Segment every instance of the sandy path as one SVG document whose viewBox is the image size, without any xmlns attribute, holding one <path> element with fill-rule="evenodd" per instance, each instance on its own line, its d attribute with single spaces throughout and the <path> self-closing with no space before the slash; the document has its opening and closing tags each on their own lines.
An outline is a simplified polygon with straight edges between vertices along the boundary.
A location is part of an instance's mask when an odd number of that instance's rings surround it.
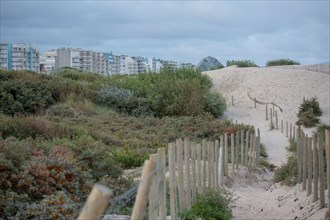
<svg viewBox="0 0 330 220">
<path fill-rule="evenodd" d="M 229 105 L 225 116 L 235 122 L 249 124 L 259 128 L 261 133 L 261 143 L 264 144 L 269 155 L 269 162 L 279 166 L 286 161 L 286 146 L 288 146 L 288 139 L 278 130 L 270 130 L 270 121 L 265 121 L 265 105 L 258 105 L 256 109 L 253 102 L 247 95 L 248 92 L 259 100 L 265 102 L 273 102 L 279 105 L 283 110 L 281 113 L 278 108 L 279 121 L 287 122 L 294 124 L 297 119 L 296 115 L 300 104 L 304 97 L 310 97 L 317 96 L 323 113 L 321 120 L 324 123 L 330 124 L 330 75 L 326 73 L 321 73 L 304 70 L 281 69 L 275 68 L 240 68 L 230 67 L 224 69 L 206 72 L 214 82 L 214 90 L 223 94 L 227 100 L 227 103 L 231 104 L 231 96 L 234 96 L 234 106 Z M 233 176 L 234 184 L 231 188 L 234 195 L 233 211 L 234 219 L 323 219 L 326 211 L 325 208 L 318 212 L 318 201 L 313 204 L 311 196 L 307 197 L 305 192 L 300 191 L 302 186 L 288 187 L 277 184 L 272 185 L 271 180 L 274 173 L 268 173 L 256 174 L 248 184 L 244 182 L 248 174 L 243 170 L 237 177 Z M 313 133 L 313 129 L 304 129 L 309 134 Z"/>
</svg>

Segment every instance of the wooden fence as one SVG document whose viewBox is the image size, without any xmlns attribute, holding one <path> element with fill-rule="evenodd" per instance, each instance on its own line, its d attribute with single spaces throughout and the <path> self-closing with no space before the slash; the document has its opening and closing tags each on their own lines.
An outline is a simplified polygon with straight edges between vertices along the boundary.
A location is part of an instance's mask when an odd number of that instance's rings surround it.
<svg viewBox="0 0 330 220">
<path fill-rule="evenodd" d="M 218 188 L 223 186 L 224 182 L 224 176 L 237 172 L 241 166 L 254 167 L 258 166 L 260 155 L 260 131 L 257 136 L 253 133 L 241 131 L 234 134 L 229 134 L 221 135 L 220 139 L 213 142 L 204 140 L 200 143 L 191 142 L 188 138 L 175 140 L 177 142 L 168 144 L 167 153 L 165 148 L 159 148 L 157 154 L 150 155 L 149 160 L 145 161 L 136 199 L 133 209 L 131 219 L 143 219 L 147 213 L 148 219 L 166 219 L 167 214 L 171 215 L 171 219 L 177 219 L 180 212 L 190 209 L 196 200 L 197 196 L 202 193 L 207 188 Z M 170 201 L 168 208 L 166 202 L 167 186 L 166 176 L 168 176 Z M 168 167 L 165 165 L 168 160 Z"/>
</svg>

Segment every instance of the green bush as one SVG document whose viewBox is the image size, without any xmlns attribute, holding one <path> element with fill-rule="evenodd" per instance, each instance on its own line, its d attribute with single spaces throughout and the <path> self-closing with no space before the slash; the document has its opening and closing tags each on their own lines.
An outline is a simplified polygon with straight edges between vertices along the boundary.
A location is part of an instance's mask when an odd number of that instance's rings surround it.
<svg viewBox="0 0 330 220">
<path fill-rule="evenodd" d="M 204 99 L 205 101 L 205 108 L 204 106 L 205 111 L 210 113 L 216 117 L 221 116 L 223 115 L 227 107 L 226 101 L 224 97 L 221 94 L 213 92 L 209 92 Z"/>
<path fill-rule="evenodd" d="M 259 66 L 255 64 L 254 61 L 248 60 L 228 60 L 226 63 L 227 68 L 229 66 L 237 65 L 239 67 L 257 67 Z"/>
<path fill-rule="evenodd" d="M 266 66 L 275 66 L 290 65 L 300 65 L 300 63 L 299 62 L 288 59 L 276 59 L 278 60 L 273 60 L 267 61 Z"/>
<path fill-rule="evenodd" d="M 198 219 L 223 220 L 230 220 L 232 217 L 232 211 L 229 205 L 231 200 L 231 196 L 223 190 L 206 189 L 205 192 L 197 197 L 197 201 L 193 204 L 191 210 L 185 211 L 187 212 L 180 213 L 180 219 Z"/>
<path fill-rule="evenodd" d="M 313 97 L 309 99 L 305 99 L 305 97 L 299 108 L 299 111 L 297 115 L 298 117 L 298 121 L 295 123 L 298 125 L 302 125 L 306 127 L 313 127 L 317 124 L 320 123 L 320 119 L 317 117 L 322 115 L 322 111 L 321 111 L 317 97 Z"/>
</svg>

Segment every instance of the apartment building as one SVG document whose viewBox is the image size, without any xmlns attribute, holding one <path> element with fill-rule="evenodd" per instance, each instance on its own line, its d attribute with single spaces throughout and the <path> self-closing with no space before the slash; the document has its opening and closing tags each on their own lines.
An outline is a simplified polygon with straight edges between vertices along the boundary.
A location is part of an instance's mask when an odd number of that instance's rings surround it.
<svg viewBox="0 0 330 220">
<path fill-rule="evenodd" d="M 55 70 L 55 66 L 57 54 L 57 51 L 55 50 L 51 50 L 40 54 L 40 69 L 41 73 L 50 74 L 54 72 Z"/>
<path fill-rule="evenodd" d="M 15 70 L 28 70 L 38 72 L 40 71 L 39 60 L 39 51 L 37 47 L 30 44 L 16 43 L 15 44 L 9 43 L 1 43 L 0 46 L 0 68 L 2 69 Z"/>
<path fill-rule="evenodd" d="M 57 56 L 55 68 L 69 67 L 76 68 L 82 70 L 100 73 L 106 75 L 111 75 L 111 69 L 109 63 L 109 57 L 110 57 L 109 53 L 99 52 L 77 48 L 61 48 L 57 50 L 58 56 Z"/>
</svg>

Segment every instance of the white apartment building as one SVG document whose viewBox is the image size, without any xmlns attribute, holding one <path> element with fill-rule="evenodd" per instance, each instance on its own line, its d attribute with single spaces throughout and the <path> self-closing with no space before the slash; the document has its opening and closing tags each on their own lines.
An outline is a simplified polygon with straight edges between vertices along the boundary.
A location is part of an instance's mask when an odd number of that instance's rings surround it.
<svg viewBox="0 0 330 220">
<path fill-rule="evenodd" d="M 120 74 L 133 74 L 138 73 L 138 62 L 136 60 L 129 56 L 125 55 L 121 55 L 120 58 Z"/>
<path fill-rule="evenodd" d="M 55 50 L 51 50 L 40 54 L 40 69 L 41 73 L 50 74 L 54 72 L 55 70 L 55 66 L 57 54 L 57 51 Z"/>
<path fill-rule="evenodd" d="M 1 43 L 0 46 L 0 68 L 2 69 L 15 70 L 28 70 L 36 72 L 40 72 L 39 59 L 39 51 L 37 47 L 30 44 L 16 43 L 15 44 L 9 43 Z"/>
</svg>

